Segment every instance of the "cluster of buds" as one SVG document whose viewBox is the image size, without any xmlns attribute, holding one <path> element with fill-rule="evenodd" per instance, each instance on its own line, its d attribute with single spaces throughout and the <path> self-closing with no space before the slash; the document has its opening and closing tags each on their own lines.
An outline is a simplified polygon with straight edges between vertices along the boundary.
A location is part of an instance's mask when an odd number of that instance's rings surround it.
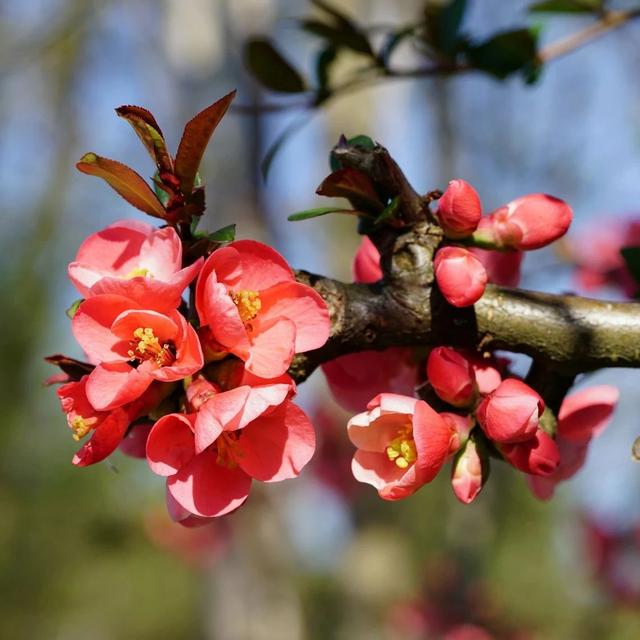
<svg viewBox="0 0 640 640">
<path fill-rule="evenodd" d="M 436 253 L 434 261 L 435 278 L 442 294 L 451 305 L 461 307 L 471 306 L 481 297 L 488 282 L 513 286 L 518 282 L 522 252 L 541 248 L 553 242 L 565 234 L 572 222 L 572 209 L 564 202 L 546 194 L 530 194 L 517 199 L 501 207 L 483 218 L 480 199 L 475 189 L 463 180 L 452 180 L 438 203 L 437 219 L 444 232 L 446 240 Z"/>
<path fill-rule="evenodd" d="M 72 332 L 87 356 L 81 377 L 62 385 L 57 392 L 75 439 L 89 438 L 73 458 L 80 467 L 102 461 L 121 444 L 123 451 L 145 456 L 152 471 L 166 478 L 169 512 L 175 520 L 191 525 L 230 512 L 245 502 L 253 480 L 272 482 L 297 476 L 312 456 L 316 444 L 313 426 L 303 411 L 291 401 L 297 388 L 287 372 L 294 354 L 323 346 L 330 332 L 326 304 L 313 289 L 297 282 L 285 259 L 267 245 L 248 240 L 235 241 L 183 267 L 182 242 L 173 227 L 156 228 L 145 223 L 121 221 L 85 239 L 69 269 L 69 277 L 83 297 L 72 316 Z M 184 302 L 181 295 L 190 284 L 194 295 L 191 307 Z"/>
</svg>

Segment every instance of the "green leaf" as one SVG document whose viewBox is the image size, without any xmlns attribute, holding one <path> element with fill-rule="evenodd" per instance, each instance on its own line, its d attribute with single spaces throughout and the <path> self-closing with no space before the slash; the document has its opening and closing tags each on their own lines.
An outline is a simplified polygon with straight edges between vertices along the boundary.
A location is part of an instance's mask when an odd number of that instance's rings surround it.
<svg viewBox="0 0 640 640">
<path fill-rule="evenodd" d="M 308 90 L 305 81 L 296 69 L 278 52 L 269 39 L 263 38 L 255 38 L 247 41 L 245 45 L 244 57 L 246 66 L 256 79 L 267 88 L 274 91 L 286 93 L 299 93 Z"/>
<path fill-rule="evenodd" d="M 290 221 L 299 221 L 322 216 L 333 213 L 347 214 L 352 215 L 359 215 L 360 212 L 353 210 L 334 207 L 321 207 L 302 211 L 289 215 L 287 219 Z"/>
<path fill-rule="evenodd" d="M 416 30 L 416 26 L 414 24 L 399 31 L 389 33 L 386 37 L 380 51 L 379 56 L 386 66 L 389 62 L 391 57 L 396 48 L 401 44 L 404 39 L 414 34 Z"/>
<path fill-rule="evenodd" d="M 497 34 L 488 40 L 476 45 L 468 45 L 466 52 L 468 60 L 473 67 L 486 72 L 498 78 L 503 79 L 518 71 L 526 71 L 539 65 L 536 61 L 537 49 L 537 34 L 528 29 L 519 29 Z"/>
<path fill-rule="evenodd" d="M 355 22 L 332 5 L 322 0 L 312 0 L 312 3 L 331 17 L 335 25 L 323 25 L 331 30 L 329 31 L 321 29 L 324 33 L 307 29 L 306 30 L 329 40 L 339 46 L 343 46 L 352 50 L 358 52 L 371 56 L 375 55 L 374 54 L 366 34 L 357 26 Z M 308 23 L 325 24 L 318 21 L 309 20 Z"/>
<path fill-rule="evenodd" d="M 363 135 L 358 135 L 348 139 L 343 136 L 340 139 L 337 146 L 346 145 L 360 147 L 371 152 L 376 147 L 375 143 L 369 136 Z M 336 171 L 342 168 L 342 165 L 332 150 L 330 153 L 329 162 L 331 170 Z"/>
<path fill-rule="evenodd" d="M 141 107 L 130 105 L 126 105 L 117 108 L 116 112 L 118 116 L 128 121 L 146 148 L 155 163 L 160 173 L 173 173 L 173 162 L 166 145 L 163 134 L 153 115 L 147 110 Z"/>
<path fill-rule="evenodd" d="M 378 227 L 390 220 L 394 218 L 399 208 L 400 204 L 400 197 L 396 195 L 391 201 L 383 210 L 381 214 L 376 218 L 374 222 L 374 226 Z"/>
<path fill-rule="evenodd" d="M 179 145 L 175 162 L 175 173 L 179 180 L 182 193 L 186 196 L 190 195 L 193 190 L 201 161 L 207 146 L 215 130 L 228 109 L 236 94 L 235 89 L 199 113 L 186 124 Z"/>
<path fill-rule="evenodd" d="M 206 238 L 209 242 L 222 243 L 232 242 L 235 238 L 236 234 L 236 224 L 230 224 L 215 231 L 211 233 L 199 235 L 197 236 Z"/>
<path fill-rule="evenodd" d="M 629 271 L 636 283 L 640 284 L 640 247 L 625 247 L 620 250 L 620 252 L 623 258 Z"/>
<path fill-rule="evenodd" d="M 349 199 L 356 208 L 367 210 L 381 211 L 383 207 L 382 203 L 376 192 L 372 181 L 366 174 L 354 168 L 348 167 L 335 171 L 325 178 L 316 191 L 317 194 L 329 197 L 341 197 Z"/>
<path fill-rule="evenodd" d="M 593 13 L 603 8 L 603 0 L 547 0 L 542 2 L 537 2 L 529 7 L 529 12 L 569 13 Z"/>
<path fill-rule="evenodd" d="M 329 45 L 320 51 L 316 61 L 316 76 L 319 92 L 316 102 L 320 99 L 326 99 L 330 93 L 329 89 L 330 77 L 329 72 L 330 68 L 337 56 L 338 50 L 334 45 Z"/>
<path fill-rule="evenodd" d="M 437 6 L 433 5 L 427 5 L 425 9 L 425 18 L 427 30 L 427 42 L 438 51 L 448 56 L 453 56 L 458 48 L 459 40 L 459 33 L 467 6 L 467 0 L 452 0 L 446 4 Z"/>
<path fill-rule="evenodd" d="M 153 189 L 155 194 L 163 206 L 166 207 L 170 199 L 171 194 L 167 190 L 165 186 L 161 181 L 159 171 L 156 171 L 152 179 L 153 181 Z"/>
<path fill-rule="evenodd" d="M 78 310 L 79 307 L 85 299 L 81 298 L 76 300 L 75 300 L 71 305 L 65 312 L 69 319 L 73 319 L 73 318 Z"/>
<path fill-rule="evenodd" d="M 166 212 L 160 201 L 142 177 L 129 167 L 119 162 L 98 156 L 94 153 L 86 153 L 76 165 L 77 169 L 86 174 L 102 178 L 120 195 L 133 206 L 154 217 L 165 218 Z"/>
</svg>

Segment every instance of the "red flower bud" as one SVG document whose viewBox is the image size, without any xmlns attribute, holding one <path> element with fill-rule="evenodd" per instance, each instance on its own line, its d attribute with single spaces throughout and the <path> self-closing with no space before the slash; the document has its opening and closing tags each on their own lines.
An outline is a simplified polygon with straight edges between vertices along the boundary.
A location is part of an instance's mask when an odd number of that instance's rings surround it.
<svg viewBox="0 0 640 640">
<path fill-rule="evenodd" d="M 524 254 L 520 251 L 497 251 L 472 248 L 471 251 L 476 258 L 478 258 L 485 268 L 490 283 L 504 286 L 517 287 L 520 280 L 520 269 Z"/>
<path fill-rule="evenodd" d="M 560 463 L 560 453 L 555 440 L 542 430 L 538 429 L 534 436 L 525 442 L 512 444 L 505 444 L 499 447 L 505 459 L 515 468 L 526 473 L 539 476 L 547 476 L 555 472 Z"/>
<path fill-rule="evenodd" d="M 477 393 L 477 388 L 474 371 L 470 362 L 462 355 L 454 349 L 446 347 L 437 347 L 430 352 L 427 362 L 427 375 L 430 383 L 437 395 L 446 402 L 456 407 L 466 407 L 473 403 Z"/>
<path fill-rule="evenodd" d="M 463 180 L 454 180 L 449 182 L 448 187 L 439 201 L 437 216 L 446 236 L 453 238 L 463 238 L 469 236 L 476 230 L 482 214 L 480 200 L 476 191 L 470 184 Z"/>
<path fill-rule="evenodd" d="M 489 216 L 492 232 L 496 242 L 502 247 L 523 250 L 531 250 L 540 248 L 556 240 L 566 233 L 572 221 L 573 213 L 571 208 L 563 201 L 545 194 L 531 194 L 517 199 L 500 208 Z"/>
<path fill-rule="evenodd" d="M 455 460 L 453 465 L 451 482 L 454 493 L 458 499 L 465 504 L 471 503 L 477 496 L 481 490 L 484 483 L 482 478 L 486 479 L 487 474 L 483 472 L 483 463 L 476 444 L 473 440 L 469 439 L 464 448 L 458 455 Z"/>
<path fill-rule="evenodd" d="M 458 307 L 464 307 L 472 305 L 482 296 L 487 282 L 487 274 L 481 262 L 466 249 L 459 247 L 443 247 L 437 251 L 434 262 L 435 277 L 440 290 L 447 301 L 452 305 Z"/>
<path fill-rule="evenodd" d="M 538 428 L 539 418 L 544 410 L 544 402 L 540 396 L 526 384 L 514 378 L 507 378 L 494 391 L 483 400 L 476 413 L 479 423 L 488 437 L 495 442 L 504 443 L 513 443 L 526 441 L 535 435 Z"/>
</svg>

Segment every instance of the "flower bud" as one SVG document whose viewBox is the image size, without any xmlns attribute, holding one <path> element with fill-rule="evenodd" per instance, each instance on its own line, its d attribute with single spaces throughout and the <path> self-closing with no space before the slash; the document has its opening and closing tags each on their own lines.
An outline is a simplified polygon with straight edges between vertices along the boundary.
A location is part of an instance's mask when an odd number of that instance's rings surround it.
<svg viewBox="0 0 640 640">
<path fill-rule="evenodd" d="M 464 356 L 454 349 L 446 347 L 437 347 L 430 352 L 427 362 L 427 375 L 430 383 L 437 395 L 446 402 L 456 407 L 466 407 L 473 403 L 477 393 L 477 388 L 474 371 L 472 365 Z"/>
<path fill-rule="evenodd" d="M 502 247 L 523 250 L 531 250 L 540 248 L 549 244 L 564 235 L 572 222 L 573 211 L 564 201 L 545 194 L 530 194 L 517 199 L 500 208 L 488 217 L 496 243 Z"/>
<path fill-rule="evenodd" d="M 466 249 L 459 247 L 443 247 L 437 251 L 434 262 L 435 277 L 439 288 L 447 302 L 456 307 L 464 307 L 472 305 L 482 296 L 487 282 L 487 274 L 481 262 Z"/>
<path fill-rule="evenodd" d="M 483 476 L 486 480 L 487 474 L 483 472 L 483 462 L 479 453 L 477 443 L 473 440 L 469 439 L 464 448 L 457 456 L 453 463 L 451 483 L 454 493 L 458 499 L 465 504 L 471 503 L 477 496 L 481 490 L 484 483 Z"/>
<path fill-rule="evenodd" d="M 539 419 L 544 410 L 544 403 L 541 397 L 526 384 L 514 378 L 507 378 L 494 391 L 483 400 L 476 413 L 479 423 L 488 437 L 495 442 L 504 443 L 513 443 L 526 441 L 535 435 L 538 428 Z"/>
<path fill-rule="evenodd" d="M 538 429 L 534 436 L 525 442 L 501 445 L 500 449 L 505 459 L 515 468 L 526 473 L 538 476 L 547 476 L 555 472 L 560 463 L 560 452 L 554 439 L 541 429 Z"/>
<path fill-rule="evenodd" d="M 489 282 L 493 284 L 512 287 L 517 287 L 520 281 L 520 269 L 524 254 L 520 251 L 499 251 L 480 249 L 475 247 L 470 250 L 476 258 L 478 258 L 485 268 Z"/>
<path fill-rule="evenodd" d="M 463 238 L 472 234 L 477 227 L 482 215 L 480 199 L 475 189 L 465 180 L 450 180 L 448 187 L 439 201 L 437 216 L 446 236 L 450 238 Z"/>
</svg>

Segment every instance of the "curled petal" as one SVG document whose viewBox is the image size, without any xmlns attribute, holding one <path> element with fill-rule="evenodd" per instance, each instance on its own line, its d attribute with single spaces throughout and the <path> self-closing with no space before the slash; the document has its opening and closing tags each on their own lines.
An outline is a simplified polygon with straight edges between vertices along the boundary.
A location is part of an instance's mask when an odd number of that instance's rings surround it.
<svg viewBox="0 0 640 640">
<path fill-rule="evenodd" d="M 153 472 L 161 476 L 170 476 L 176 473 L 195 456 L 193 425 L 194 417 L 176 413 L 164 416 L 156 422 L 148 436 L 146 447 L 146 456 L 149 466 Z"/>
</svg>

